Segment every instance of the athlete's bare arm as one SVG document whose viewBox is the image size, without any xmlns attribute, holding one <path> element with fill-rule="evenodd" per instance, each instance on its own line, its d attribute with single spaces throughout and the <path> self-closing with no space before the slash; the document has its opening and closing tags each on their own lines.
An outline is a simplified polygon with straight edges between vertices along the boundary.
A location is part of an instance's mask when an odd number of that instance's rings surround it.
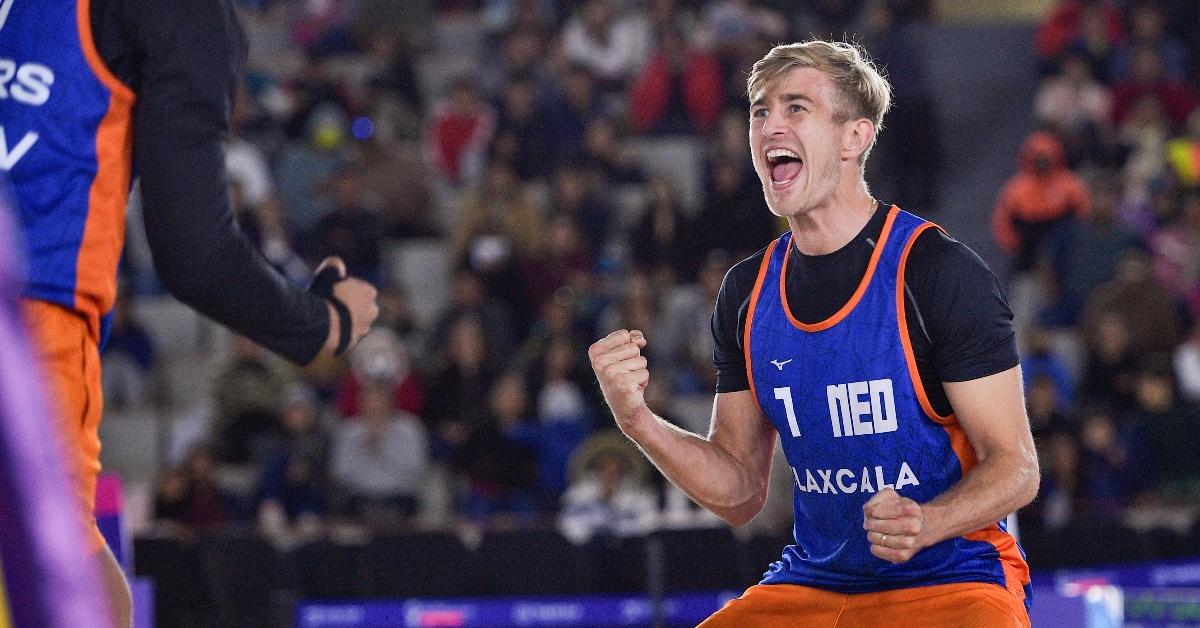
<svg viewBox="0 0 1200 628">
<path fill-rule="evenodd" d="M 878 494 L 864 506 L 864 523 L 875 556 L 894 562 L 906 562 L 921 549 L 946 539 L 967 534 L 991 525 L 1032 501 L 1039 487 L 1039 468 L 1027 417 L 1024 408 L 1019 366 L 999 373 L 967 382 L 945 382 L 944 386 L 949 400 L 977 456 L 978 464 L 957 485 L 926 504 L 917 504 L 889 489 Z"/>
<path fill-rule="evenodd" d="M 646 358 L 640 354 L 647 341 L 639 331 L 617 330 L 589 347 L 589 358 L 599 380 L 605 398 L 621 430 L 634 441 L 665 476 L 694 500 L 732 525 L 741 525 L 756 516 L 765 502 L 776 433 L 763 415 L 751 391 L 718 393 L 715 398 L 710 430 L 707 438 L 676 427 L 654 414 L 644 401 L 643 391 L 649 378 Z"/>
</svg>

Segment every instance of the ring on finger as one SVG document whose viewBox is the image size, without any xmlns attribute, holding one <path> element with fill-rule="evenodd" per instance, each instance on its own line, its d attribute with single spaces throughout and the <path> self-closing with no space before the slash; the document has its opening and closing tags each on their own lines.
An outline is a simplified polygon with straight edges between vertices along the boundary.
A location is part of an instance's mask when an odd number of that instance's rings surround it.
<svg viewBox="0 0 1200 628">
<path fill-rule="evenodd" d="M 886 545 L 886 539 L 888 535 L 884 534 L 882 534 L 880 540 L 880 545 Z"/>
</svg>

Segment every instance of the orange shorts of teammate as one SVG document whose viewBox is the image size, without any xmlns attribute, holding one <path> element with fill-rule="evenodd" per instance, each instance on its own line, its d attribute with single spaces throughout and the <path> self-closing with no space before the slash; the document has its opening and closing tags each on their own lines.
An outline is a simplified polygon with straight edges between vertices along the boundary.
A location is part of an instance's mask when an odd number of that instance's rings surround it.
<svg viewBox="0 0 1200 628">
<path fill-rule="evenodd" d="M 94 515 L 97 478 L 101 467 L 99 429 L 102 411 L 101 376 L 98 345 L 89 332 L 88 323 L 82 315 L 62 306 L 42 301 L 26 299 L 23 303 L 25 319 L 46 380 L 45 390 L 50 397 L 49 408 L 57 424 L 66 456 L 68 472 L 75 490 L 83 523 L 87 530 L 89 549 L 95 551 L 105 546 L 105 541 L 98 528 Z"/>
<path fill-rule="evenodd" d="M 846 594 L 789 584 L 756 585 L 747 589 L 743 595 L 732 600 L 701 624 L 699 628 L 766 628 L 803 626 L 807 628 L 933 628 L 948 627 L 995 628 L 1029 628 L 1030 623 L 1022 597 L 997 585 L 982 583 L 960 583 L 910 588 L 870 593 Z"/>
</svg>

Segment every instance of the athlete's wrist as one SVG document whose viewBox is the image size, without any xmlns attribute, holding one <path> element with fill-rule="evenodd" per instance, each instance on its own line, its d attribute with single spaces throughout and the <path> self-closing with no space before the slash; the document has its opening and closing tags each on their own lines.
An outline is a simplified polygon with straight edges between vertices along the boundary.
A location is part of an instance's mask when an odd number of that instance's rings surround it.
<svg viewBox="0 0 1200 628">
<path fill-rule="evenodd" d="M 650 431 L 657 418 L 656 416 L 645 403 L 643 403 L 622 419 L 618 419 L 618 425 L 627 436 L 636 442 L 640 443 L 650 435 Z"/>
</svg>

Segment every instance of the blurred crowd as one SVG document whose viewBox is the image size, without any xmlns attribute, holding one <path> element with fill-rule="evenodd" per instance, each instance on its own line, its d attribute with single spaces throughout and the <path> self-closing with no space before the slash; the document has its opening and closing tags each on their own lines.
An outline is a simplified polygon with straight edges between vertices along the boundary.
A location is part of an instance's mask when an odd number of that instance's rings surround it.
<svg viewBox="0 0 1200 628">
<path fill-rule="evenodd" d="M 1010 295 L 1019 323 L 1029 414 L 1042 459 L 1043 489 L 1026 519 L 1052 529 L 1087 520 L 1118 519 L 1130 526 L 1192 525 L 1200 493 L 1200 285 L 1200 66 L 1196 4 L 1188 2 L 1071 0 L 1060 3 L 1038 28 L 1035 47 L 1042 78 L 1033 109 L 1038 129 L 1024 141 L 1015 172 L 996 200 L 992 225 L 996 239 L 1011 256 Z"/>
<path fill-rule="evenodd" d="M 744 80 L 749 67 L 777 42 L 853 34 L 897 81 L 897 99 L 867 176 L 895 195 L 888 200 L 928 216 L 937 212 L 938 138 L 917 26 L 933 16 L 921 0 L 826 0 L 804 3 L 733 0 L 313 0 L 239 0 L 239 10 L 251 49 L 226 151 L 231 194 L 241 228 L 286 277 L 303 284 L 317 260 L 332 254 L 380 288 L 381 316 L 375 329 L 346 360 L 293 370 L 249 342 L 237 340 L 208 389 L 204 430 L 168 461 L 155 489 L 153 518 L 162 529 L 183 534 L 235 527 L 258 529 L 284 545 L 321 536 L 343 524 L 378 529 L 455 524 L 557 526 L 568 538 L 638 534 L 660 525 L 714 522 L 660 478 L 614 429 L 585 358 L 592 340 L 619 327 L 645 330 L 652 375 L 646 401 L 668 419 L 703 432 L 715 379 L 709 318 L 725 270 L 785 229 L 768 213 L 749 158 Z M 1038 123 L 995 207 L 994 231 L 1014 262 L 1008 282 L 1020 330 L 1030 412 L 1043 460 L 1043 494 L 1029 512 L 1036 525 L 1061 526 L 1085 516 L 1113 517 L 1146 504 L 1185 504 L 1200 497 L 1200 325 L 1200 114 L 1196 114 L 1197 11 L 1181 22 L 1177 3 L 1064 1 L 1038 30 L 1036 52 L 1044 75 L 1034 111 Z M 171 405 L 156 390 L 160 354 L 135 305 L 159 291 L 150 265 L 134 249 L 122 267 L 123 290 L 104 360 L 109 409 Z M 405 283 L 397 252 L 432 243 L 445 281 L 436 300 Z"/>
</svg>

